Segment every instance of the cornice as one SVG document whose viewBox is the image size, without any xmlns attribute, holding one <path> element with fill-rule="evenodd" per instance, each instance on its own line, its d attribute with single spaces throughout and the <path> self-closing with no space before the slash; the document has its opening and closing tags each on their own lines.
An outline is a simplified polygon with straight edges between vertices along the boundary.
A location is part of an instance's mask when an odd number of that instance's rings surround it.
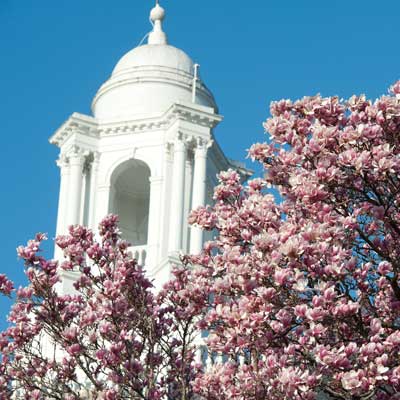
<svg viewBox="0 0 400 400">
<path fill-rule="evenodd" d="M 170 121 L 162 117 L 154 117 L 148 118 L 123 121 L 111 122 L 104 122 L 99 124 L 98 132 L 100 137 L 104 137 L 125 134 L 134 134 L 149 131 L 159 130 L 167 128 L 170 124 Z"/>
<path fill-rule="evenodd" d="M 222 121 L 223 117 L 219 114 L 215 114 L 211 108 L 191 103 L 178 102 L 173 104 L 167 112 L 167 114 L 171 114 L 180 119 L 188 121 L 198 125 L 210 128 L 214 128 L 218 123 Z"/>
<path fill-rule="evenodd" d="M 50 143 L 61 147 L 64 142 L 73 134 L 82 134 L 86 136 L 97 138 L 98 136 L 98 123 L 96 119 L 92 117 L 77 113 L 73 113 L 49 139 Z"/>
<path fill-rule="evenodd" d="M 50 143 L 55 144 L 60 148 L 72 134 L 80 134 L 97 139 L 110 136 L 128 134 L 136 134 L 144 132 L 167 129 L 178 120 L 183 120 L 198 125 L 212 129 L 221 121 L 223 117 L 214 113 L 212 108 L 190 103 L 176 102 L 167 111 L 160 116 L 148 118 L 120 121 L 100 121 L 93 117 L 77 113 L 72 114 L 68 120 L 51 136 Z"/>
</svg>

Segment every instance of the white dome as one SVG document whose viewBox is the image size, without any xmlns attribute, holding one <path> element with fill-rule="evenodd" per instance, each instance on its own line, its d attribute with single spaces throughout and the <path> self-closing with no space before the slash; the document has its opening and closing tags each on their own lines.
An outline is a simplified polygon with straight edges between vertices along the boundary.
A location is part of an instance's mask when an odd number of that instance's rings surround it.
<svg viewBox="0 0 400 400">
<path fill-rule="evenodd" d="M 193 67 L 194 63 L 186 53 L 179 49 L 170 45 L 143 45 L 145 46 L 140 46 L 133 49 L 123 56 L 114 68 L 113 75 L 123 72 L 131 68 L 146 66 L 158 66 L 167 67 L 183 71 L 191 75 L 193 72 Z"/>
<path fill-rule="evenodd" d="M 162 114 L 174 103 L 179 101 L 192 102 L 192 91 L 194 64 L 190 57 L 183 51 L 167 44 L 147 44 L 133 49 L 123 56 L 117 64 L 109 80 L 102 85 L 94 98 L 92 106 L 93 113 L 96 118 L 104 120 L 111 120 L 145 118 Z M 217 109 L 213 96 L 202 82 L 198 81 L 197 88 L 196 103 Z"/>
</svg>

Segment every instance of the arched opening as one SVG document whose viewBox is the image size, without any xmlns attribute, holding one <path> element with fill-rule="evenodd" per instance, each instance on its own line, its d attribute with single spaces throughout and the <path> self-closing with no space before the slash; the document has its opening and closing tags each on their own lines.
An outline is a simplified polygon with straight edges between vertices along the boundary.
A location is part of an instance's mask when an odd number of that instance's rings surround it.
<svg viewBox="0 0 400 400">
<path fill-rule="evenodd" d="M 123 163 L 116 168 L 111 177 L 110 206 L 110 212 L 118 215 L 120 221 L 119 225 L 122 232 L 122 237 L 131 243 L 132 246 L 142 246 L 147 244 L 148 225 L 150 190 L 150 169 L 145 163 L 139 160 L 130 160 Z"/>
</svg>

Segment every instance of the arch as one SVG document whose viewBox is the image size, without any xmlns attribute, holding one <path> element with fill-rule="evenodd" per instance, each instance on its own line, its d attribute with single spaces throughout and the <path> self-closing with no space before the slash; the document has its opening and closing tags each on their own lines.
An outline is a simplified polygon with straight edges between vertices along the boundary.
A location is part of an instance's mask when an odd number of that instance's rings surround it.
<svg viewBox="0 0 400 400">
<path fill-rule="evenodd" d="M 134 246 L 142 246 L 147 244 L 148 224 L 150 196 L 150 177 L 151 173 L 150 169 L 146 163 L 137 159 L 129 159 L 119 164 L 113 171 L 110 177 L 110 185 L 109 212 L 119 215 L 119 225 L 122 233 L 122 237 L 127 240 Z"/>
<path fill-rule="evenodd" d="M 146 157 L 139 157 L 137 153 L 136 148 L 134 148 L 133 152 L 126 153 L 122 156 L 114 160 L 108 168 L 107 166 L 104 183 L 108 186 L 111 186 L 112 182 L 112 179 L 119 170 L 124 168 L 123 166 L 128 162 L 132 161 L 141 163 L 145 164 L 150 171 L 150 176 L 154 175 L 154 173 Z"/>
</svg>

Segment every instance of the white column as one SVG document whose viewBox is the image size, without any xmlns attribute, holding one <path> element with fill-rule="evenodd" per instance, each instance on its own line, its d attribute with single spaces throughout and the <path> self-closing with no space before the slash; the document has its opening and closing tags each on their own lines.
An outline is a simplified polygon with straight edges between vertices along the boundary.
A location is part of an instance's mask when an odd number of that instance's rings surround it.
<svg viewBox="0 0 400 400">
<path fill-rule="evenodd" d="M 67 158 L 65 155 L 61 155 L 58 161 L 57 159 L 57 164 L 60 169 L 60 186 L 58 208 L 56 234 L 59 235 L 65 233 L 66 225 L 65 227 L 66 214 L 67 208 L 66 208 L 68 192 L 69 163 Z"/>
<path fill-rule="evenodd" d="M 97 182 L 99 163 L 100 155 L 97 151 L 93 153 L 93 158 L 90 171 L 91 176 L 90 181 L 90 194 L 89 211 L 88 209 L 89 216 L 88 221 L 88 225 L 91 229 L 96 230 L 97 226 L 100 221 L 96 221 L 96 208 L 97 186 Z"/>
<path fill-rule="evenodd" d="M 68 158 L 64 155 L 60 155 L 59 161 L 57 159 L 57 164 L 60 169 L 60 186 L 58 206 L 58 210 L 56 232 L 56 236 L 66 233 L 67 203 L 68 189 L 69 167 Z M 55 246 L 54 259 L 62 259 L 62 250 L 57 246 Z"/>
<path fill-rule="evenodd" d="M 160 242 L 159 260 L 163 260 L 167 256 L 168 252 L 168 244 L 170 216 L 169 209 L 170 207 L 171 179 L 172 162 L 170 154 L 172 147 L 172 143 L 165 143 L 163 154 L 162 179 L 163 179 L 162 186 L 162 201 L 160 205 L 161 211 L 161 217 L 159 233 L 159 244 Z"/>
<path fill-rule="evenodd" d="M 172 177 L 172 192 L 170 214 L 170 219 L 169 252 L 179 252 L 182 248 L 183 215 L 184 199 L 185 171 L 186 149 L 185 143 L 181 140 L 176 140 L 174 143 L 174 153 Z"/>
<path fill-rule="evenodd" d="M 198 141 L 194 156 L 194 173 L 193 184 L 192 205 L 192 209 L 205 205 L 206 185 L 207 152 L 212 143 L 211 141 L 207 142 L 202 141 Z M 201 251 L 203 243 L 203 232 L 199 227 L 191 226 L 190 251 L 191 254 L 199 254 Z"/>
<path fill-rule="evenodd" d="M 111 186 L 107 185 L 101 185 L 97 187 L 96 196 L 96 206 L 94 212 L 95 217 L 96 231 L 98 225 L 104 217 L 110 213 L 110 193 L 112 190 Z"/>
<path fill-rule="evenodd" d="M 70 169 L 69 185 L 68 202 L 68 222 L 67 220 L 68 225 L 72 225 L 80 223 L 80 214 L 82 193 L 83 171 L 84 156 L 79 148 L 74 148 L 73 152 L 69 155 Z"/>
<path fill-rule="evenodd" d="M 188 216 L 192 206 L 192 194 L 193 172 L 193 158 L 189 152 L 187 153 L 188 159 L 186 160 L 185 175 L 185 185 L 184 210 L 183 227 L 182 248 L 185 254 L 189 251 L 190 235 L 190 231 L 188 221 Z"/>
<path fill-rule="evenodd" d="M 146 266 L 149 271 L 156 268 L 159 261 L 158 259 L 159 245 L 159 231 L 161 219 L 161 203 L 162 183 L 163 179 L 159 176 L 150 176 L 150 196 L 149 213 L 148 228 L 147 247 Z"/>
</svg>

